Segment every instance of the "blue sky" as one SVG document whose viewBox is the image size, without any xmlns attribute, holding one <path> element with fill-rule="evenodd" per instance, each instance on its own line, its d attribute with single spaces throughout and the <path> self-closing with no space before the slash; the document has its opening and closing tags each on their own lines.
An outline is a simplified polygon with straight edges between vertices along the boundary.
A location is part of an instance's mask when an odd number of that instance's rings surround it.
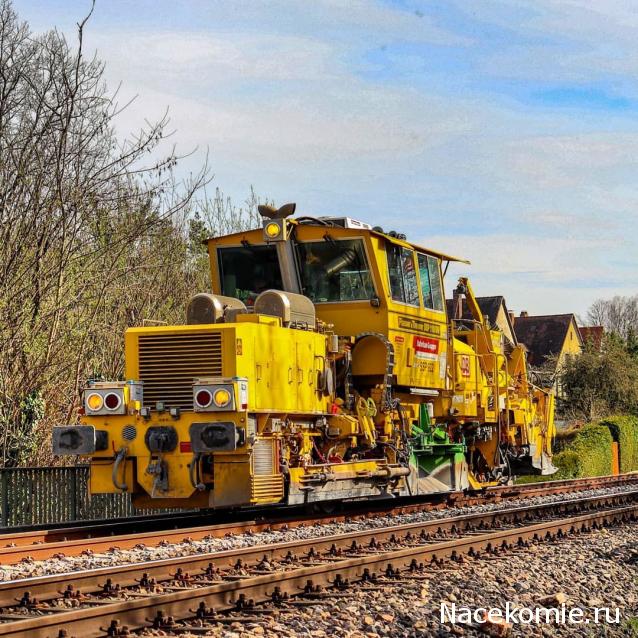
<svg viewBox="0 0 638 638">
<path fill-rule="evenodd" d="M 458 273 L 469 275 L 478 294 L 505 294 L 511 309 L 536 314 L 585 311 L 595 298 L 638 293 L 638 37 L 638 7 L 625 1 L 545 0 L 348 1 L 240 1 L 99 0 L 84 42 L 106 62 L 109 85 L 121 85 L 121 101 L 139 96 L 117 123 L 122 135 L 137 129 L 146 118 L 159 117 L 168 106 L 179 149 L 198 150 L 179 170 L 194 170 L 208 151 L 216 185 L 240 203 L 253 185 L 257 193 L 281 203 L 294 200 L 304 214 L 345 214 L 406 233 L 411 240 L 471 259 L 472 267 L 450 268 L 449 289 Z M 70 35 L 89 2 L 13 0 L 17 10 L 37 31 L 56 26 Z"/>
</svg>

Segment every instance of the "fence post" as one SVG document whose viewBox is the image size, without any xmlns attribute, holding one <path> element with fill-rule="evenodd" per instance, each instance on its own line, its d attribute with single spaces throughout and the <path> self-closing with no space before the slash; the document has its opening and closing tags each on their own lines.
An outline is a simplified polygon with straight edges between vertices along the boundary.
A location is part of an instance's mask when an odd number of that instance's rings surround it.
<svg viewBox="0 0 638 638">
<path fill-rule="evenodd" d="M 612 441 L 612 475 L 616 476 L 620 474 L 620 456 L 619 443 L 616 441 Z"/>
<path fill-rule="evenodd" d="M 8 527 L 9 517 L 8 485 L 8 474 L 6 470 L 0 470 L 0 489 L 1 509 L 0 513 L 2 526 Z"/>
</svg>

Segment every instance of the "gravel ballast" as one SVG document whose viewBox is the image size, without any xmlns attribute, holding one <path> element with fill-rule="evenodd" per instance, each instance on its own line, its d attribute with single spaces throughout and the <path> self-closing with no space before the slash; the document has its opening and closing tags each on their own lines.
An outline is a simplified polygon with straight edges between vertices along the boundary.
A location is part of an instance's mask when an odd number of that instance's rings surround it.
<svg viewBox="0 0 638 638">
<path fill-rule="evenodd" d="M 621 528 L 598 531 L 505 554 L 497 558 L 473 559 L 463 564 L 428 572 L 416 580 L 402 579 L 390 586 L 365 591 L 363 587 L 355 586 L 339 596 L 309 607 L 278 611 L 274 616 L 259 622 L 236 622 L 212 627 L 206 635 L 228 638 L 246 638 L 251 635 L 272 638 L 302 637 L 315 638 L 434 637 L 469 636 L 557 637 L 638 636 L 638 533 L 634 525 Z M 581 624 L 514 624 L 510 626 L 440 623 L 441 603 L 474 609 L 482 607 L 504 609 L 508 600 L 511 606 L 542 610 L 549 606 L 568 611 L 578 607 L 590 622 Z M 599 615 L 600 624 L 594 624 L 595 608 L 609 608 L 611 620 L 615 621 L 617 607 L 619 622 L 608 623 L 604 610 Z M 144 635 L 167 635 L 166 632 L 147 630 Z"/>
<path fill-rule="evenodd" d="M 60 555 L 44 560 L 26 560 L 14 565 L 0 565 L 0 582 L 47 575 L 65 573 L 129 564 L 137 564 L 141 562 L 251 547 L 276 543 L 291 542 L 350 532 L 439 519 L 468 514 L 502 510 L 515 506 L 531 506 L 563 501 L 578 497 L 596 496 L 626 492 L 636 488 L 632 485 L 581 491 L 577 493 L 542 496 L 512 501 L 505 500 L 497 503 L 399 515 L 388 515 L 350 522 L 327 522 L 281 530 L 253 533 L 244 533 L 226 537 L 191 540 L 179 543 L 164 543 L 158 546 L 141 546 L 130 549 L 113 549 L 98 554 L 88 553 L 78 556 L 66 556 Z M 113 545 L 117 546 L 117 537 L 113 537 Z"/>
</svg>

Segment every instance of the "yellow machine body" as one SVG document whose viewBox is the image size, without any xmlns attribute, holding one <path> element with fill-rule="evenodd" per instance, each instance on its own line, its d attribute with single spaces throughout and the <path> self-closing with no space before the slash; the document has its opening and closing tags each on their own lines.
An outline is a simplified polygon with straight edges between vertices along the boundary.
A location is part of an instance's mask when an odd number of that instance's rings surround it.
<svg viewBox="0 0 638 638">
<path fill-rule="evenodd" d="M 91 493 L 130 491 L 136 505 L 148 507 L 231 507 L 254 504 L 304 503 L 475 488 L 508 480 L 518 466 L 550 474 L 553 425 L 553 396 L 529 383 L 523 346 L 511 343 L 482 316 L 468 280 L 461 279 L 454 293 L 455 316 L 448 316 L 443 285 L 443 264 L 456 259 L 347 219 L 265 218 L 263 228 L 209 240 L 212 294 L 198 294 L 189 307 L 187 325 L 133 328 L 126 331 L 126 381 L 91 383 L 84 391 L 82 425 L 55 428 L 54 452 L 91 456 Z M 462 318 L 469 308 L 472 319 Z"/>
</svg>

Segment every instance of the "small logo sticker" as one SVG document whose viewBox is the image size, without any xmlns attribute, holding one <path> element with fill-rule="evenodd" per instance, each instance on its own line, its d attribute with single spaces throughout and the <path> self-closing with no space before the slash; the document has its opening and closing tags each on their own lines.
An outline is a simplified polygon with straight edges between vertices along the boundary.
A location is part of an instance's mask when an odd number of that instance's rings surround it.
<svg viewBox="0 0 638 638">
<path fill-rule="evenodd" d="M 413 339 L 413 346 L 416 358 L 421 359 L 437 360 L 439 351 L 439 340 L 427 337 L 415 336 Z"/>
</svg>

